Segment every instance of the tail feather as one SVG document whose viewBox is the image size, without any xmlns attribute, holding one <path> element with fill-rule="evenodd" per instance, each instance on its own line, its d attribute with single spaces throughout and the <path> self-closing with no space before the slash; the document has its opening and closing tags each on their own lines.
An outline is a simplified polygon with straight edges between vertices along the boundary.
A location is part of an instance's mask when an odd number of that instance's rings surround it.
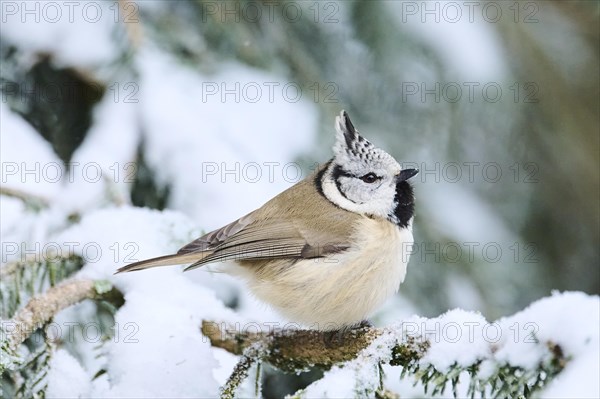
<svg viewBox="0 0 600 399">
<path fill-rule="evenodd" d="M 200 252 L 183 254 L 166 255 L 137 262 L 121 267 L 115 273 L 115 274 L 140 270 L 157 267 L 199 262 L 200 261 L 212 253 L 212 251 L 208 251 L 204 252 Z"/>
</svg>

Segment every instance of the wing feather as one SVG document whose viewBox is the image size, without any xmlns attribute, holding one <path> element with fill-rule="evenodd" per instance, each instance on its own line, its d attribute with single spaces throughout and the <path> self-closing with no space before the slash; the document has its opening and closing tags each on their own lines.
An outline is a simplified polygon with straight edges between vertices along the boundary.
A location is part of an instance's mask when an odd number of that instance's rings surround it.
<svg viewBox="0 0 600 399">
<path fill-rule="evenodd" d="M 338 242 L 321 242 L 315 241 L 319 235 L 299 228 L 289 221 L 279 218 L 270 218 L 257 223 L 250 223 L 234 234 L 219 242 L 214 246 L 210 245 L 203 250 L 214 251 L 210 255 L 201 259 L 189 266 L 186 271 L 208 263 L 235 260 L 261 260 L 275 258 L 315 258 L 342 251 L 349 247 L 349 243 L 340 241 L 341 237 L 337 237 Z M 306 237 L 313 237 L 312 241 Z"/>
<path fill-rule="evenodd" d="M 196 252 L 203 252 L 224 242 L 230 237 L 243 230 L 246 226 L 254 221 L 253 216 L 254 212 L 252 212 L 223 227 L 206 234 L 203 236 L 187 244 L 178 250 L 177 254 L 184 254 Z"/>
<path fill-rule="evenodd" d="M 278 240 L 273 240 L 271 244 L 262 241 L 246 243 L 231 247 L 225 247 L 198 261 L 188 266 L 185 270 L 190 270 L 212 262 L 220 262 L 232 260 L 236 261 L 241 260 L 260 260 L 276 258 L 278 259 L 285 258 L 298 258 L 302 257 L 302 250 L 305 244 L 302 240 L 294 239 L 282 239 Z"/>
</svg>

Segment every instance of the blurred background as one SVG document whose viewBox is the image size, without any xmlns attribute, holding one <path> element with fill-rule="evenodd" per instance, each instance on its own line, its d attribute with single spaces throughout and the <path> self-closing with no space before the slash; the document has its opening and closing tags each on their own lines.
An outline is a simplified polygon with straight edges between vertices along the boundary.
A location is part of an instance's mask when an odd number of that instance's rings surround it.
<svg viewBox="0 0 600 399">
<path fill-rule="evenodd" d="M 334 138 L 333 121 L 341 109 L 347 110 L 360 132 L 406 165 L 422 170 L 414 180 L 417 199 L 414 246 L 406 279 L 396 301 L 374 319 L 381 323 L 398 318 L 398 313 L 436 316 L 453 307 L 481 311 L 489 320 L 508 315 L 555 290 L 579 290 L 592 294 L 600 293 L 599 146 L 599 4 L 594 1 L 461 2 L 365 1 L 101 1 L 58 3 L 2 2 L 1 80 L 2 90 L 2 234 L 15 242 L 39 237 L 39 214 L 46 203 L 59 202 L 65 220 L 46 229 L 62 229 L 92 209 L 117 204 L 181 211 L 205 232 L 223 225 L 257 207 L 329 159 Z M 37 161 L 39 179 L 24 178 L 25 162 Z M 227 297 L 227 304 L 236 308 L 235 292 Z M 55 161 L 64 173 L 55 181 Z M 31 197 L 43 205 L 32 206 Z"/>
</svg>

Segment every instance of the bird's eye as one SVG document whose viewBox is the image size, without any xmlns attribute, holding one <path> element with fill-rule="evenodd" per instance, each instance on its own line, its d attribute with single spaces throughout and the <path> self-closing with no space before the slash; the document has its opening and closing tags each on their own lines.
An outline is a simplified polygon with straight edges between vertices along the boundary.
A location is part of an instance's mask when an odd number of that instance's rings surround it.
<svg viewBox="0 0 600 399">
<path fill-rule="evenodd" d="M 371 184 L 380 179 L 379 178 L 379 177 L 373 173 L 371 172 L 359 178 L 363 181 L 363 182 Z"/>
</svg>

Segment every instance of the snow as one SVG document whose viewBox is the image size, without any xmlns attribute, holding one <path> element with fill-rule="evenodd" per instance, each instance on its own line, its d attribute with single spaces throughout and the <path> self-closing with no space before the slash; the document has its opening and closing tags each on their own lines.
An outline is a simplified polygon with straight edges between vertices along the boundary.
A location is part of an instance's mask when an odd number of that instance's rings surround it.
<svg viewBox="0 0 600 399">
<path fill-rule="evenodd" d="M 103 395 L 129 397 L 134 396 L 149 397 L 177 396 L 177 397 L 214 395 L 218 388 L 216 381 L 208 374 L 199 375 L 198 370 L 209 370 L 216 367 L 217 363 L 211 354 L 210 345 L 199 332 L 202 316 L 202 309 L 219 309 L 219 305 L 209 291 L 200 289 L 181 289 L 186 284 L 179 284 L 176 292 L 186 296 L 178 299 L 165 301 L 163 296 L 145 289 L 142 293 L 133 292 L 126 294 L 126 303 L 117 313 L 115 323 L 122 329 L 120 338 L 107 348 L 110 367 L 109 376 L 112 385 L 111 390 Z M 170 297 L 174 292 L 165 288 L 171 285 L 172 281 L 165 281 L 166 285 L 161 291 Z"/>
<path fill-rule="evenodd" d="M 541 393 L 541 397 L 574 397 L 595 398 L 600 397 L 598 381 L 600 358 L 600 298 L 579 292 L 557 293 L 537 301 L 524 310 L 512 316 L 490 323 L 478 313 L 455 309 L 435 318 L 430 319 L 414 316 L 389 327 L 353 360 L 333 368 L 324 374 L 323 378 L 302 391 L 300 397 L 349 397 L 364 396 L 365 392 L 372 393 L 378 386 L 377 362 L 389 360 L 392 347 L 398 342 L 405 342 L 409 336 L 419 341 L 427 340 L 430 345 L 425 354 L 419 361 L 421 367 L 434 366 L 437 371 L 445 374 L 454 364 L 465 367 L 479 363 L 478 379 L 486 379 L 495 373 L 499 366 L 508 365 L 530 369 L 547 359 L 549 355 L 546 343 L 554 343 L 560 345 L 567 360 L 566 367 Z M 423 397 L 426 393 L 420 382 L 415 383 L 411 377 L 400 380 L 400 367 L 385 365 L 384 370 L 386 387 L 407 397 Z M 522 325 L 527 322 L 536 325 L 536 337 L 540 342 L 529 341 L 526 335 L 515 336 L 515 325 Z M 460 398 L 466 396 L 469 384 L 469 375 L 464 372 L 460 375 L 457 390 Z"/>
<path fill-rule="evenodd" d="M 55 63 L 62 66 L 78 66 L 84 68 L 94 68 L 101 64 L 110 63 L 117 52 L 115 42 L 111 39 L 112 29 L 116 26 L 115 17 L 120 18 L 116 13 L 115 3 L 109 2 L 86 1 L 82 2 L 37 2 L 4 2 L 2 7 L 3 13 L 2 29 L 3 39 L 10 43 L 18 43 L 20 49 L 32 55 L 36 53 L 48 53 L 53 54 Z"/>
<path fill-rule="evenodd" d="M 125 206 L 102 209 L 88 213 L 80 222 L 53 238 L 56 242 L 70 243 L 75 252 L 89 261 L 77 277 L 111 281 L 125 293 L 126 304 L 117 311 L 115 318 L 115 337 L 103 347 L 110 366 L 107 375 L 109 386 L 103 384 L 93 385 L 90 395 L 115 397 L 144 396 L 162 397 L 171 396 L 210 396 L 216 393 L 219 386 L 209 373 L 198 373 L 198 370 L 211 370 L 218 366 L 209 343 L 199 332 L 202 319 L 221 320 L 233 319 L 233 314 L 216 297 L 213 290 L 194 283 L 176 267 L 123 275 L 112 275 L 118 266 L 133 260 L 157 255 L 174 250 L 189 239 L 194 230 L 192 223 L 182 214 L 172 211 L 162 212 Z M 140 373 L 140 364 L 144 371 Z"/>
<path fill-rule="evenodd" d="M 554 379 L 542 393 L 539 397 L 548 398 L 586 398 L 595 399 L 600 397 L 600 381 L 598 377 L 600 375 L 598 353 L 597 346 L 594 353 L 592 348 L 589 353 L 581 355 L 572 360 L 570 365 Z"/>
<path fill-rule="evenodd" d="M 377 386 L 376 380 L 373 379 L 373 373 L 367 373 L 368 377 L 367 380 L 372 382 L 367 386 L 356 387 L 357 378 L 363 370 L 360 366 L 360 364 L 354 363 L 355 368 L 349 367 L 342 368 L 336 367 L 325 373 L 324 377 L 311 385 L 305 389 L 301 396 L 305 398 L 340 398 L 365 397 L 369 394 L 372 396 L 374 391 Z"/>
<path fill-rule="evenodd" d="M 108 191 L 113 192 L 120 200 L 128 202 L 128 194 L 135 175 L 135 162 L 140 131 L 137 118 L 137 104 L 124 102 L 122 98 L 117 102 L 110 91 L 94 109 L 92 125 L 87 133 L 84 141 L 74 153 L 70 163 L 70 172 L 64 193 L 61 197 L 61 205 L 73 212 L 80 212 L 86 209 L 94 208 L 102 205 Z M 121 87 L 128 83 L 120 83 Z"/>
<path fill-rule="evenodd" d="M 66 174 L 66 170 L 62 162 L 53 151 L 51 145 L 47 142 L 19 115 L 10 110 L 4 101 L 0 106 L 1 133 L 0 138 L 0 154 L 2 173 L 2 187 L 25 195 L 29 195 L 51 203 L 60 197 L 62 182 Z M 54 209 L 48 209 L 38 213 L 31 210 L 29 206 L 19 199 L 2 195 L 0 199 L 0 215 L 1 219 L 0 230 L 2 234 L 2 256 L 0 264 L 23 258 L 23 253 L 39 253 L 47 242 L 47 232 L 56 227 L 63 215 L 58 216 Z"/>
<path fill-rule="evenodd" d="M 2 204 L 0 207 L 0 219 L 3 221 L 0 225 L 0 234 L 4 237 L 8 236 L 9 232 L 17 228 L 20 222 L 21 216 L 25 211 L 25 206 L 21 200 L 14 198 L 2 196 L 0 197 L 0 201 Z"/>
<path fill-rule="evenodd" d="M 210 75 L 182 68 L 169 57 L 147 47 L 138 58 L 140 74 L 140 105 L 144 126 L 147 160 L 161 183 L 171 183 L 171 200 L 169 206 L 187 213 L 209 229 L 217 228 L 248 213 L 305 176 L 296 176 L 300 166 L 292 163 L 295 156 L 309 151 L 315 138 L 317 116 L 315 107 L 306 100 L 306 93 L 295 102 L 294 82 L 286 82 L 279 78 L 240 64 L 226 64 Z M 219 212 L 213 212 L 214 204 L 219 204 Z M 287 84 L 290 92 L 284 90 Z"/>
<path fill-rule="evenodd" d="M 532 369 L 549 357 L 547 343 L 558 344 L 562 349 L 566 359 L 571 359 L 562 373 L 544 390 L 543 397 L 600 397 L 597 377 L 600 373 L 600 299 L 596 296 L 590 296 L 580 292 L 554 293 L 549 297 L 538 300 L 522 311 L 492 323 L 488 322 L 479 314 L 458 309 L 452 310 L 437 318 L 427 319 L 416 316 L 402 322 L 403 334 L 427 339 L 431 345 L 426 354 L 420 361 L 420 365 L 433 365 L 438 371 L 445 372 L 455 363 L 466 367 L 483 359 L 478 376 L 483 379 L 490 376 L 498 367 L 506 364 L 527 369 Z M 577 387 L 577 395 L 570 387 Z"/>
<path fill-rule="evenodd" d="M 581 292 L 568 292 L 562 293 L 554 292 L 552 296 L 538 300 L 522 311 L 498 322 L 504 331 L 510 332 L 495 355 L 498 360 L 525 367 L 541 359 L 542 355 L 539 350 L 535 350 L 531 341 L 535 339 L 541 342 L 551 342 L 559 345 L 562 349 L 565 357 L 573 359 L 544 392 L 543 397 L 600 397 L 600 388 L 598 380 L 600 373 L 600 299 L 596 296 L 589 296 Z M 518 336 L 512 332 L 521 331 Z"/>
<path fill-rule="evenodd" d="M 387 357 L 393 342 L 393 334 L 384 334 L 377 338 L 354 359 L 340 366 L 335 366 L 330 370 L 324 373 L 323 378 L 308 386 L 302 393 L 301 397 L 310 398 L 320 397 L 327 398 L 373 397 L 379 385 L 378 370 L 377 362 Z"/>
<path fill-rule="evenodd" d="M 424 357 L 419 361 L 423 365 L 432 364 L 438 371 L 445 372 L 455 363 L 461 366 L 469 366 L 479 360 L 489 356 L 490 350 L 484 331 L 488 324 L 484 317 L 476 312 L 470 312 L 459 309 L 454 309 L 434 319 L 428 319 L 420 317 L 414 317 L 402 322 L 402 329 L 407 337 L 419 337 L 429 342 L 431 346 Z"/>
<path fill-rule="evenodd" d="M 554 292 L 551 296 L 537 301 L 522 311 L 510 317 L 498 321 L 502 330 L 511 333 L 504 335 L 501 342 L 502 348 L 496 353 L 496 357 L 516 365 L 528 367 L 537 360 L 534 353 L 530 353 L 528 349 L 533 341 L 538 340 L 542 342 L 553 342 L 560 345 L 567 356 L 579 356 L 598 348 L 598 338 L 600 327 L 600 308 L 597 298 L 590 297 L 580 292 L 570 292 L 562 293 Z"/>
<path fill-rule="evenodd" d="M 2 129 L 2 135 L 0 135 L 0 159 L 2 159 L 2 186 L 14 189 L 48 199 L 54 198 L 60 188 L 60 181 L 65 172 L 62 162 L 53 151 L 51 145 L 40 137 L 38 133 L 19 115 L 10 110 L 4 100 L 0 105 L 0 117 Z"/>
<path fill-rule="evenodd" d="M 146 258 L 156 256 L 175 251 L 183 244 L 187 242 L 198 232 L 195 226 L 187 217 L 176 211 L 166 211 L 162 212 L 145 208 L 137 208 L 129 206 L 113 206 L 90 211 L 82 217 L 80 222 L 52 237 L 54 241 L 64 244 L 65 251 L 69 250 L 68 242 L 74 252 L 84 257 L 88 263 L 87 267 L 82 271 L 84 277 L 96 279 L 114 279 L 113 273 L 121 265 Z M 139 278 L 145 278 L 140 275 L 134 275 Z"/>
<path fill-rule="evenodd" d="M 90 375 L 85 371 L 77 360 L 64 349 L 57 349 L 50 360 L 50 366 L 48 376 L 47 376 L 49 383 L 46 393 L 46 398 L 70 398 L 85 397 L 89 396 L 90 382 Z"/>
</svg>

